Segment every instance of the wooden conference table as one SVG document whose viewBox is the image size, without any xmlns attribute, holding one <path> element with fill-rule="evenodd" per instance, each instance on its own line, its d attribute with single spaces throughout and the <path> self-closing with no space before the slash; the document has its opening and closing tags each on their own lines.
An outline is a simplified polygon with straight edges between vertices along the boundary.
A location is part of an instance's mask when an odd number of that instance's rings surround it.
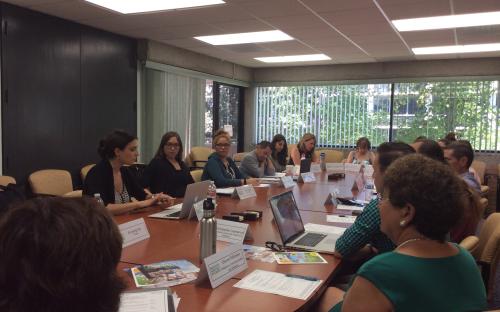
<svg viewBox="0 0 500 312">
<path fill-rule="evenodd" d="M 248 259 L 249 268 L 213 290 L 208 286 L 197 286 L 191 283 L 171 287 L 181 299 L 178 311 L 265 311 L 271 308 L 275 311 L 305 311 L 311 308 L 332 280 L 339 267 L 340 261 L 331 255 L 321 254 L 328 264 L 290 265 L 280 265 L 276 263 L 266 263 Z M 168 260 L 186 259 L 199 267 L 199 223 L 193 220 L 172 220 L 148 218 L 147 216 L 162 209 L 157 207 L 150 207 L 138 213 L 116 216 L 115 219 L 119 224 L 140 218 L 144 218 L 150 233 L 150 238 L 123 249 L 119 268 L 120 274 L 127 281 L 129 290 L 135 288 L 133 280 L 122 269 L 140 264 L 148 264 Z M 274 184 L 269 187 L 255 187 L 257 197 L 240 200 L 218 195 L 216 217 L 220 218 L 231 213 L 252 209 L 263 211 L 262 219 L 248 222 L 253 235 L 253 240 L 244 242 L 249 245 L 264 246 L 266 241 L 273 241 L 281 244 L 281 240 L 268 204 L 268 198 L 288 190 L 280 186 Z M 237 288 L 232 286 L 255 269 L 277 272 L 313 276 L 323 281 L 319 289 L 307 301 Z M 332 205 L 324 205 L 325 199 L 339 182 L 329 182 L 325 173 L 317 173 L 315 182 L 297 185 L 289 189 L 293 191 L 304 224 L 311 223 L 348 227 L 349 224 L 326 223 L 326 215 L 336 212 Z M 217 250 L 224 249 L 224 243 L 218 243 Z"/>
</svg>

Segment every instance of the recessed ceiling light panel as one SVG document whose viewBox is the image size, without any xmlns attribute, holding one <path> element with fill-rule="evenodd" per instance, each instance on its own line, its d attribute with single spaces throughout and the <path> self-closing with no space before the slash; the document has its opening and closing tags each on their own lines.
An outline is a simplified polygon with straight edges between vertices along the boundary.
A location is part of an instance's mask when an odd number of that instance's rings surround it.
<svg viewBox="0 0 500 312">
<path fill-rule="evenodd" d="M 296 62 L 321 61 L 322 60 L 331 60 L 331 58 L 324 54 L 310 54 L 308 55 L 296 55 L 282 56 L 268 57 L 264 57 L 254 58 L 257 60 L 267 63 L 275 63 Z"/>
<path fill-rule="evenodd" d="M 283 32 L 279 30 L 274 30 L 270 31 L 265 31 L 253 32 L 239 33 L 219 35 L 205 36 L 198 36 L 193 38 L 208 43 L 212 45 L 230 45 L 237 44 L 258 43 L 280 41 L 293 40 L 293 38 Z"/>
<path fill-rule="evenodd" d="M 500 25 L 500 11 L 495 12 L 491 12 L 467 14 L 463 14 L 439 16 L 407 19 L 393 20 L 392 22 L 396 29 L 401 32 L 410 31 L 417 31 L 428 30 L 443 29 L 467 27 L 495 25 Z"/>
<path fill-rule="evenodd" d="M 226 3 L 222 0 L 84 0 L 86 1 L 105 8 L 125 14 L 140 13 L 159 11 L 171 10 L 206 6 Z"/>
<path fill-rule="evenodd" d="M 483 52 L 489 52 L 500 51 L 500 43 L 489 43 L 487 44 L 482 44 L 460 45 L 443 46 L 427 47 L 413 48 L 412 50 L 415 55 L 421 55 L 444 54 L 466 53 Z"/>
</svg>

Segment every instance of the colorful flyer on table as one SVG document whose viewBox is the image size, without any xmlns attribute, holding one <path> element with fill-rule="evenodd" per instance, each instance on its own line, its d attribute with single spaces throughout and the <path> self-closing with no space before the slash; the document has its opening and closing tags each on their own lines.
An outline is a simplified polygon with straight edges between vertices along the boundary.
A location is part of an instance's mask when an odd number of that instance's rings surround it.
<svg viewBox="0 0 500 312">
<path fill-rule="evenodd" d="M 197 272 L 199 272 L 199 268 L 194 265 L 190 262 L 186 260 L 178 260 L 174 261 L 167 261 L 146 265 L 131 268 L 131 272 L 137 287 L 168 287 L 185 283 L 195 280 L 197 277 Z"/>
<path fill-rule="evenodd" d="M 315 264 L 328 263 L 319 253 L 315 252 L 274 252 L 274 256 L 278 264 Z"/>
</svg>

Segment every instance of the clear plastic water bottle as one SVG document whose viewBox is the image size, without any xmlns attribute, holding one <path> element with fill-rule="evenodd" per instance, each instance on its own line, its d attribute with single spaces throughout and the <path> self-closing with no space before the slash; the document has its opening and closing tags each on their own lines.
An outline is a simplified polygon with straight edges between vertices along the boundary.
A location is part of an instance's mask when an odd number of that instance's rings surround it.
<svg viewBox="0 0 500 312">
<path fill-rule="evenodd" d="M 216 203 L 216 199 L 217 195 L 216 188 L 214 181 L 211 181 L 211 182 L 208 188 L 207 194 L 207 198 L 211 198 L 214 205 L 215 207 Z"/>
<path fill-rule="evenodd" d="M 102 199 L 100 193 L 95 193 L 94 195 L 94 199 L 95 199 L 97 203 L 103 207 L 105 207 L 104 201 Z"/>
<path fill-rule="evenodd" d="M 325 158 L 326 156 L 324 152 L 321 152 L 320 155 L 320 167 L 322 171 L 326 171 L 326 163 Z"/>
<path fill-rule="evenodd" d="M 215 207 L 213 203 L 211 198 L 207 198 L 203 204 L 203 217 L 200 222 L 200 263 L 207 257 L 215 253 L 216 251 L 216 246 L 217 226 L 215 216 Z"/>
</svg>

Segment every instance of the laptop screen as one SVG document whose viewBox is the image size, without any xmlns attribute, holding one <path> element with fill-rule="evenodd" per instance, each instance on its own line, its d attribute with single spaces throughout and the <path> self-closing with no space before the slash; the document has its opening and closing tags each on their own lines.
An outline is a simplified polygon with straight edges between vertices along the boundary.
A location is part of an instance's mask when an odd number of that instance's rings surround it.
<svg viewBox="0 0 500 312">
<path fill-rule="evenodd" d="M 302 220 L 297 207 L 292 191 L 289 191 L 273 197 L 269 200 L 272 211 L 283 243 L 286 244 L 289 240 L 295 236 L 304 232 L 305 231 Z"/>
</svg>

